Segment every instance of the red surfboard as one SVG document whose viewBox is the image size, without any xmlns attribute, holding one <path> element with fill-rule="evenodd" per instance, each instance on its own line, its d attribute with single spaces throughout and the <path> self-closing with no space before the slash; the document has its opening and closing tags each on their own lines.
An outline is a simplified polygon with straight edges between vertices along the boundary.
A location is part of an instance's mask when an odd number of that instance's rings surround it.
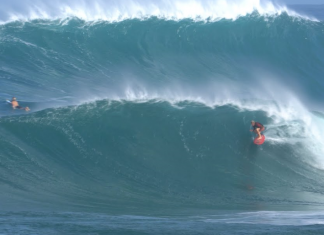
<svg viewBox="0 0 324 235">
<path fill-rule="evenodd" d="M 263 144 L 265 140 L 265 136 L 263 135 L 262 134 L 261 139 L 257 139 L 259 138 L 257 136 L 254 140 L 254 144 L 259 145 Z"/>
</svg>

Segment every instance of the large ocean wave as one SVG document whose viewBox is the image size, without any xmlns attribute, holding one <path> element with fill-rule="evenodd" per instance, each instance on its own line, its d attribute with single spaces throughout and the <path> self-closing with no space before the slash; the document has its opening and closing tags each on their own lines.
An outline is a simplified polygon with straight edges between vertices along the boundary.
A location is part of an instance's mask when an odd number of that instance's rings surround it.
<svg viewBox="0 0 324 235">
<path fill-rule="evenodd" d="M 229 4 L 222 1 L 191 1 L 184 6 L 181 1 L 114 3 L 107 9 L 102 1 L 92 5 L 70 1 L 66 4 L 31 4 L 22 11 L 13 12 L 8 4 L 7 13 L 1 13 L 3 23 L 0 27 L 0 82 L 3 101 L 0 108 L 0 150 L 1 198 L 8 209 L 33 207 L 66 208 L 94 211 L 136 211 L 154 209 L 199 208 L 258 210 L 314 209 L 322 208 L 324 153 L 322 134 L 324 130 L 322 102 L 323 98 L 323 79 L 324 27 L 323 22 L 268 3 L 256 1 L 243 1 Z M 266 125 L 266 143 L 260 147 L 252 144 L 253 135 L 249 131 L 252 118 Z M 16 96 L 21 105 L 30 107 L 31 111 L 12 110 L 4 100 Z"/>
</svg>

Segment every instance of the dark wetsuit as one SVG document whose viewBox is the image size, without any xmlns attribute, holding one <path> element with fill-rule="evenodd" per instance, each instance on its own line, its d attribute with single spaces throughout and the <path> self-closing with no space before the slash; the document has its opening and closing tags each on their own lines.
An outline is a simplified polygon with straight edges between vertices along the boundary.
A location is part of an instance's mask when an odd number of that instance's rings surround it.
<svg viewBox="0 0 324 235">
<path fill-rule="evenodd" d="M 260 128 L 260 132 L 264 131 L 265 128 L 264 127 L 261 123 L 257 122 L 256 121 L 254 127 L 253 125 L 253 130 L 257 130 L 255 129 Z"/>
</svg>

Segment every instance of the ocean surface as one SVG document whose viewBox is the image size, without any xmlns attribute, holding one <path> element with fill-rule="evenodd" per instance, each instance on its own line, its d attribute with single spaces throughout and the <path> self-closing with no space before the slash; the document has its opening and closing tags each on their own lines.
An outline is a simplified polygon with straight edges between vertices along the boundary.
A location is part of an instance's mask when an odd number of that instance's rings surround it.
<svg viewBox="0 0 324 235">
<path fill-rule="evenodd" d="M 173 1 L 98 1 L 94 2 L 60 1 L 53 3 L 45 1 L 26 1 L 20 4 L 13 0 L 11 4 L 3 2 L 0 14 L 0 234 L 56 234 L 216 234 L 321 234 L 324 229 L 324 5 L 302 5 L 282 6 L 255 0 L 233 2 L 213 0 Z M 249 131 L 251 119 L 265 124 L 266 142 L 260 146 L 253 144 L 254 135 Z M 22 107 L 29 107 L 31 111 L 14 110 L 5 102 L 15 96 Z"/>
</svg>

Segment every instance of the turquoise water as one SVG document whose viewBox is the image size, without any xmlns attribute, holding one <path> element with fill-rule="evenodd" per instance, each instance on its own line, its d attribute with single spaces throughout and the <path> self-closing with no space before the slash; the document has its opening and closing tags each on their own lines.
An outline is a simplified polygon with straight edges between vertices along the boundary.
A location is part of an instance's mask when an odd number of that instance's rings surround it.
<svg viewBox="0 0 324 235">
<path fill-rule="evenodd" d="M 255 10 L 237 18 L 199 19 L 186 17 L 170 19 L 152 15 L 144 18 L 128 18 L 116 21 L 85 19 L 77 15 L 67 18 L 47 18 L 9 20 L 0 25 L 0 92 L 3 102 L 0 106 L 0 215 L 0 226 L 5 234 L 255 234 L 316 234 L 323 229 L 324 191 L 323 133 L 324 129 L 323 99 L 324 25 L 318 8 L 292 6 L 300 15 L 289 10 L 266 13 Z M 264 123 L 266 140 L 262 146 L 253 145 L 254 135 L 249 131 L 251 119 Z M 12 110 L 4 100 L 16 96 L 21 106 L 29 106 L 31 111 Z"/>
</svg>

